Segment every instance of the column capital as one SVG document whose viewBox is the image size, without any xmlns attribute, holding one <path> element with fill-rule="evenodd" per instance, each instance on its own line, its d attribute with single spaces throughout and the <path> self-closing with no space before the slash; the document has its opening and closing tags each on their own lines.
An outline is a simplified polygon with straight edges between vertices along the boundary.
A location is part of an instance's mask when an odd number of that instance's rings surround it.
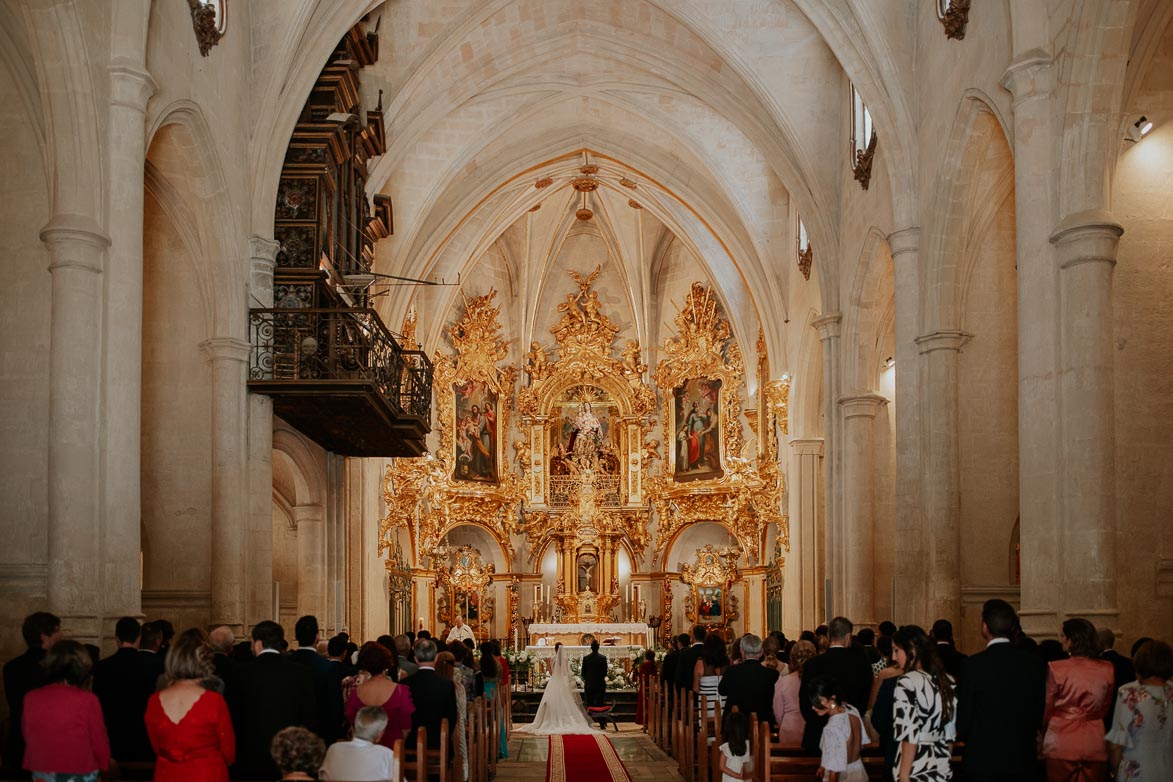
<svg viewBox="0 0 1173 782">
<path fill-rule="evenodd" d="M 95 273 L 102 273 L 102 254 L 111 244 L 110 238 L 98 223 L 86 216 L 73 213 L 58 213 L 40 231 L 40 240 L 48 246 L 51 256 L 49 272 L 64 268 L 75 268 Z"/>
<path fill-rule="evenodd" d="M 1084 263 L 1105 263 L 1115 266 L 1118 241 L 1124 230 L 1121 224 L 1106 210 L 1088 210 L 1070 215 L 1059 223 L 1050 235 L 1050 242 L 1056 246 L 1060 270 Z"/>
<path fill-rule="evenodd" d="M 1014 107 L 1025 101 L 1048 96 L 1052 88 L 1051 67 L 1053 63 L 1051 55 L 1042 49 L 1036 48 L 1020 54 L 1005 71 L 1000 81 L 1001 85 L 1012 94 Z"/>
<path fill-rule="evenodd" d="M 819 338 L 824 341 L 840 337 L 842 316 L 838 313 L 829 313 L 813 320 L 811 324 L 819 333 Z"/>
<path fill-rule="evenodd" d="M 940 350 L 948 350 L 957 352 L 972 339 L 972 334 L 957 330 L 939 330 L 915 338 L 915 342 L 919 347 L 921 355 Z"/>
<path fill-rule="evenodd" d="M 904 254 L 917 252 L 919 248 L 920 230 L 919 226 L 910 226 L 891 232 L 887 238 L 894 261 Z"/>
<path fill-rule="evenodd" d="M 887 398 L 873 393 L 862 393 L 860 394 L 842 396 L 837 401 L 842 408 L 845 418 L 873 418 L 888 402 Z"/>
<path fill-rule="evenodd" d="M 280 250 L 281 244 L 275 240 L 254 234 L 249 236 L 249 247 L 251 259 L 255 262 L 262 261 L 267 262 L 271 265 L 275 265 L 277 255 Z"/>
<path fill-rule="evenodd" d="M 122 57 L 113 59 L 108 68 L 111 78 L 111 102 L 115 105 L 123 106 L 144 114 L 149 100 L 157 91 L 158 87 L 157 83 L 141 64 Z"/>
<path fill-rule="evenodd" d="M 292 510 L 293 520 L 297 526 L 304 522 L 316 522 L 321 523 L 324 519 L 324 506 L 316 504 L 293 505 Z"/>
<path fill-rule="evenodd" d="M 248 358 L 252 347 L 245 341 L 229 337 L 214 337 L 200 343 L 199 347 L 210 361 L 214 362 L 227 360 L 232 361 L 245 362 Z"/>
<path fill-rule="evenodd" d="M 824 440 L 821 438 L 796 438 L 789 440 L 788 444 L 795 453 L 799 455 L 806 455 L 823 456 Z"/>
</svg>

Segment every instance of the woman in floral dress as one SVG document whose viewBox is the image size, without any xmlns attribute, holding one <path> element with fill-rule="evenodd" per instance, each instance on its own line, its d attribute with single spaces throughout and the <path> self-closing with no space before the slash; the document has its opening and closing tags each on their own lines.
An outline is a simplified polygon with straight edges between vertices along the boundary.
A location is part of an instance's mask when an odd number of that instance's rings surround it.
<svg viewBox="0 0 1173 782">
<path fill-rule="evenodd" d="M 894 740 L 897 744 L 896 763 L 893 773 L 896 782 L 938 782 L 952 778 L 950 763 L 951 743 L 956 738 L 956 702 L 953 683 L 936 654 L 935 645 L 920 626 L 906 626 L 899 629 L 893 639 L 893 658 L 904 672 L 896 682 L 893 714 Z"/>
<path fill-rule="evenodd" d="M 1122 685 L 1118 694 L 1112 728 L 1106 737 L 1109 744 L 1110 766 L 1116 769 L 1116 780 L 1123 782 L 1151 782 L 1173 780 L 1173 682 L 1173 651 L 1168 644 L 1161 641 L 1149 641 L 1137 651 L 1134 660 L 1137 681 Z"/>
</svg>

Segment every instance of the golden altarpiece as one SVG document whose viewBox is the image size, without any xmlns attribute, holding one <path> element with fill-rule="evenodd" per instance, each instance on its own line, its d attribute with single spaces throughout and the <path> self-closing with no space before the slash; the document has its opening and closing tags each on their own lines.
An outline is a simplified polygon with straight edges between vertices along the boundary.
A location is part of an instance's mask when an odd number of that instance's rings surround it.
<svg viewBox="0 0 1173 782">
<path fill-rule="evenodd" d="M 672 579 L 666 559 L 678 534 L 692 523 L 713 522 L 724 527 L 735 544 L 715 553 L 713 563 L 680 564 L 686 618 L 698 622 L 704 608 L 715 628 L 727 633 L 739 610 L 729 587 L 739 576 L 738 560 L 756 565 L 770 525 L 776 525 L 781 546 L 788 548 L 787 518 L 779 512 L 786 490 L 777 457 L 777 428 L 785 428 L 787 381 L 763 384 L 753 409 L 745 409 L 745 371 L 741 352 L 712 289 L 694 282 L 675 321 L 676 334 L 664 343 L 652 386 L 636 340 L 616 345 L 619 329 L 603 310 L 594 285 L 601 271 L 570 273 L 576 285 L 559 305 L 552 352 L 533 341 L 521 369 L 501 365 L 509 353 L 501 331 L 495 291 L 465 300 L 463 318 L 446 330 L 455 352 L 434 354 L 440 446 L 421 460 L 395 460 L 387 473 L 381 545 L 390 550 L 396 529 L 408 529 L 415 562 L 431 561 L 426 574 L 437 588 L 433 606 L 441 633 L 462 611 L 480 638 L 491 628 L 491 584 L 496 578 L 508 583 L 510 639 L 520 637 L 519 577 L 533 579 L 549 550 L 557 555 L 554 584 L 538 586 L 527 622 L 588 623 L 640 618 L 648 602 L 620 591 L 620 551 L 650 579 L 662 577 L 661 614 L 652 624 L 663 637 L 672 632 Z M 492 573 L 475 549 L 450 547 L 447 535 L 462 524 L 485 529 L 502 548 L 508 572 Z M 516 562 L 510 535 L 523 536 L 528 560 Z M 759 378 L 769 378 L 764 340 L 758 335 Z M 748 449 L 742 421 L 748 421 L 757 439 Z M 414 319 L 404 324 L 405 341 L 414 342 Z M 464 556 L 481 563 L 473 582 Z M 710 591 L 720 586 L 721 603 L 715 614 Z M 504 444 L 513 436 L 512 446 L 513 470 Z M 477 603 L 476 617 L 467 617 L 469 601 Z"/>
</svg>

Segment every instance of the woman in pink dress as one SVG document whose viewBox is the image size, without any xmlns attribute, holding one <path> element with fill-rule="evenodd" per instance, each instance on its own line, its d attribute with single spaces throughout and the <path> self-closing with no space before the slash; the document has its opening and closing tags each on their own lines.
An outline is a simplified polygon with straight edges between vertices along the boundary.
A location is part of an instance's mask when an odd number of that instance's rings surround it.
<svg viewBox="0 0 1173 782">
<path fill-rule="evenodd" d="M 778 743 L 784 746 L 801 746 L 806 721 L 801 713 L 799 704 L 802 679 L 802 670 L 806 662 L 816 656 L 815 646 L 810 641 L 798 641 L 792 648 L 789 661 L 790 672 L 784 676 L 779 677 L 775 685 L 773 700 L 773 708 L 775 719 L 779 727 Z"/>
<path fill-rule="evenodd" d="M 1114 696 L 1114 670 L 1110 662 L 1098 659 L 1098 641 L 1095 627 L 1085 619 L 1072 618 L 1062 624 L 1061 639 L 1063 648 L 1070 655 L 1069 659 L 1052 661 L 1048 667 L 1044 724 L 1043 756 L 1046 764 L 1047 782 L 1105 782 L 1108 777 L 1108 758 L 1105 740 L 1104 720 Z"/>
<path fill-rule="evenodd" d="M 405 686 L 396 682 L 396 658 L 390 650 L 375 642 L 369 642 L 360 649 L 357 661 L 358 667 L 370 676 L 355 688 L 345 704 L 345 716 L 352 726 L 359 710 L 365 706 L 380 706 L 388 714 L 388 724 L 379 743 L 391 749 L 396 740 L 404 738 L 411 726 L 411 718 L 414 708 L 409 689 Z"/>
</svg>

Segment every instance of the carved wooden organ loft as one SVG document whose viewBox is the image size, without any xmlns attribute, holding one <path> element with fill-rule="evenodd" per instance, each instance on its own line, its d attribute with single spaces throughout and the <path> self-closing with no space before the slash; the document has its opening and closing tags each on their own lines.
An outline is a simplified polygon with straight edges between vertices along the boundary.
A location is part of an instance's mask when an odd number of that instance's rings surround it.
<svg viewBox="0 0 1173 782">
<path fill-rule="evenodd" d="M 375 242 L 394 233 L 391 199 L 376 194 L 373 209 L 365 196 L 369 160 L 387 150 L 381 105 L 364 111 L 359 94 L 359 68 L 373 64 L 378 58 L 378 37 L 355 27 L 342 39 L 316 81 L 292 135 L 283 165 L 275 210 L 275 237 L 280 244 L 274 275 L 272 306 L 251 308 L 249 390 L 273 397 L 274 412 L 328 450 L 347 456 L 421 456 L 430 422 L 433 367 L 418 346 L 391 333 L 370 303 L 370 287 L 377 277 L 371 273 Z"/>
</svg>

